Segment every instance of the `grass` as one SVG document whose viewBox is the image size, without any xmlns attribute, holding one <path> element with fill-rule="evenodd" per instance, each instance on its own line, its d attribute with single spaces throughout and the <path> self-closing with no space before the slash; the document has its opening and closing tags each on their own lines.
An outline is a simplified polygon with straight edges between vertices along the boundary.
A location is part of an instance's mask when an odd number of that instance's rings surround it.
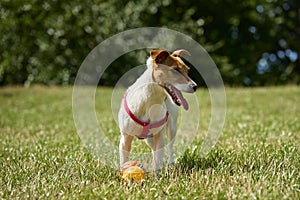
<svg viewBox="0 0 300 200">
<path fill-rule="evenodd" d="M 117 171 L 104 165 L 85 148 L 76 132 L 72 115 L 72 87 L 48 87 L 36 86 L 31 88 L 13 87 L 0 88 L 0 199 L 44 198 L 75 199 L 89 198 L 100 199 L 227 199 L 300 199 L 300 153 L 299 149 L 300 139 L 300 108 L 299 104 L 300 94 L 300 88 L 294 86 L 247 89 L 243 88 L 227 88 L 227 112 L 226 121 L 223 133 L 214 149 L 203 159 L 198 156 L 205 131 L 209 123 L 210 109 L 210 101 L 206 90 L 199 90 L 197 94 L 201 103 L 201 127 L 205 127 L 199 133 L 199 138 L 193 142 L 184 155 L 178 158 L 175 166 L 168 169 L 166 174 L 159 179 L 155 179 L 148 174 L 144 184 L 121 184 Z M 97 95 L 97 115 L 106 133 L 117 142 L 119 133 L 110 111 L 110 99 L 112 90 L 108 88 L 99 88 L 101 95 Z M 135 144 L 139 145 L 137 140 Z"/>
</svg>

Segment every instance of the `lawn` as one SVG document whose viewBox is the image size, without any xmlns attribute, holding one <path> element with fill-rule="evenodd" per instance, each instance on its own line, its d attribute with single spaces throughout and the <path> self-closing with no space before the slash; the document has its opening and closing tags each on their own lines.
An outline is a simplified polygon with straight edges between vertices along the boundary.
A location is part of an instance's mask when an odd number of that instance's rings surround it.
<svg viewBox="0 0 300 200">
<path fill-rule="evenodd" d="M 293 86 L 258 88 L 226 88 L 227 102 L 227 114 L 223 133 L 214 149 L 205 158 L 200 158 L 198 154 L 210 119 L 210 103 L 208 93 L 204 88 L 197 91 L 197 96 L 201 105 L 201 118 L 199 135 L 182 156 L 178 158 L 175 165 L 169 168 L 167 173 L 157 180 L 150 173 L 143 184 L 121 184 L 117 171 L 105 165 L 85 148 L 76 132 L 72 114 L 72 87 L 51 87 L 35 86 L 30 88 L 16 87 L 8 87 L 0 88 L 0 171 L 0 199 L 7 199 L 41 198 L 78 199 L 174 199 L 300 199 L 300 103 L 300 87 Z M 101 95 L 96 95 L 96 103 L 97 115 L 104 131 L 115 144 L 118 140 L 119 132 L 111 113 L 110 98 L 113 90 L 109 88 L 99 88 Z"/>
</svg>

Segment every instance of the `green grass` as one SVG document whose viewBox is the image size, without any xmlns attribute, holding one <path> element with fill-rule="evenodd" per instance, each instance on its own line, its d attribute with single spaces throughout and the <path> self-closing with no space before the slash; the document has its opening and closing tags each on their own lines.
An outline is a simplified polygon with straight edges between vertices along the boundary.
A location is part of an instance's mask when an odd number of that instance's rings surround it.
<svg viewBox="0 0 300 200">
<path fill-rule="evenodd" d="M 90 153 L 82 144 L 77 134 L 72 116 L 72 88 L 46 87 L 36 86 L 31 88 L 13 87 L 5 87 L 0 89 L 0 193 L 0 199 L 51 198 L 68 199 L 72 198 L 117 199 L 283 199 L 300 199 L 300 153 L 299 149 L 300 139 L 300 88 L 293 86 L 250 89 L 234 88 L 227 88 L 227 111 L 226 122 L 223 132 L 215 148 L 204 158 L 199 158 L 198 155 L 204 135 L 210 119 L 210 101 L 206 90 L 199 90 L 197 94 L 201 103 L 201 129 L 199 137 L 177 161 L 174 167 L 168 169 L 168 173 L 160 179 L 154 179 L 149 173 L 143 185 L 137 184 L 128 185 L 120 183 L 118 172 L 104 165 Z M 107 135 L 117 143 L 119 134 L 118 129 L 111 115 L 110 106 L 111 88 L 100 88 L 102 94 L 97 96 L 97 115 Z M 140 145 L 140 141 L 135 141 L 134 145 Z"/>
</svg>

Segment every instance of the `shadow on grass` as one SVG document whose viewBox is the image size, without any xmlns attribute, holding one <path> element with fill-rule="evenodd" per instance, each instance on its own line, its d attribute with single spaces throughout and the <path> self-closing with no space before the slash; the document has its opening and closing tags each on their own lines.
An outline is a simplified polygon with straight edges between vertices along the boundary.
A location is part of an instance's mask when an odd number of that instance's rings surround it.
<svg viewBox="0 0 300 200">
<path fill-rule="evenodd" d="M 192 150 L 189 149 L 184 153 L 182 157 L 179 158 L 177 163 L 174 167 L 182 172 L 186 173 L 191 172 L 195 170 L 201 170 L 212 169 L 216 170 L 216 169 L 220 168 L 220 164 L 229 162 L 227 158 L 229 154 L 219 149 L 215 149 L 210 152 L 206 157 L 200 157 L 199 153 L 198 148 L 196 148 Z"/>
<path fill-rule="evenodd" d="M 188 149 L 181 158 L 180 157 L 174 167 L 174 172 L 178 172 L 183 173 L 188 176 L 196 171 L 213 171 L 213 173 L 219 173 L 226 174 L 230 176 L 237 174 L 245 174 L 243 173 L 251 174 L 253 180 L 258 180 L 260 177 L 265 176 L 270 178 L 274 178 L 274 172 L 281 174 L 291 174 L 290 179 L 292 175 L 298 171 L 300 166 L 298 157 L 299 153 L 298 149 L 292 143 L 287 143 L 280 145 L 268 144 L 262 143 L 260 144 L 254 144 L 249 146 L 244 149 L 236 150 L 230 150 L 226 151 L 222 149 L 218 148 L 213 149 L 206 157 L 199 157 L 199 150 L 201 149 L 196 146 L 194 149 Z"/>
</svg>

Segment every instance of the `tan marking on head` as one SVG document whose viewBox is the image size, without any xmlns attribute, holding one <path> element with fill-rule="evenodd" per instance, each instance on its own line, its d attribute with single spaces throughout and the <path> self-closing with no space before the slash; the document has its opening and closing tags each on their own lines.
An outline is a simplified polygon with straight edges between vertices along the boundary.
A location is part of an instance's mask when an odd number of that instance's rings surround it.
<svg viewBox="0 0 300 200">
<path fill-rule="evenodd" d="M 182 55 L 185 54 L 191 56 L 191 53 L 188 51 L 184 49 L 179 49 L 181 50 L 177 50 L 172 53 L 171 56 L 175 57 L 179 63 L 180 69 L 181 69 L 185 72 L 184 73 L 188 74 L 186 73 L 188 72 L 190 68 L 185 64 L 181 58 Z"/>
<path fill-rule="evenodd" d="M 188 76 L 189 67 L 186 65 L 180 57 L 180 56 L 181 55 L 179 54 L 189 52 L 185 50 L 179 50 L 170 55 L 167 51 L 163 50 L 151 50 L 150 54 L 153 60 L 153 70 L 154 68 L 153 76 L 154 80 L 159 84 L 163 85 L 165 83 L 169 83 L 174 84 L 176 83 L 181 84 L 190 81 L 190 79 Z"/>
</svg>

